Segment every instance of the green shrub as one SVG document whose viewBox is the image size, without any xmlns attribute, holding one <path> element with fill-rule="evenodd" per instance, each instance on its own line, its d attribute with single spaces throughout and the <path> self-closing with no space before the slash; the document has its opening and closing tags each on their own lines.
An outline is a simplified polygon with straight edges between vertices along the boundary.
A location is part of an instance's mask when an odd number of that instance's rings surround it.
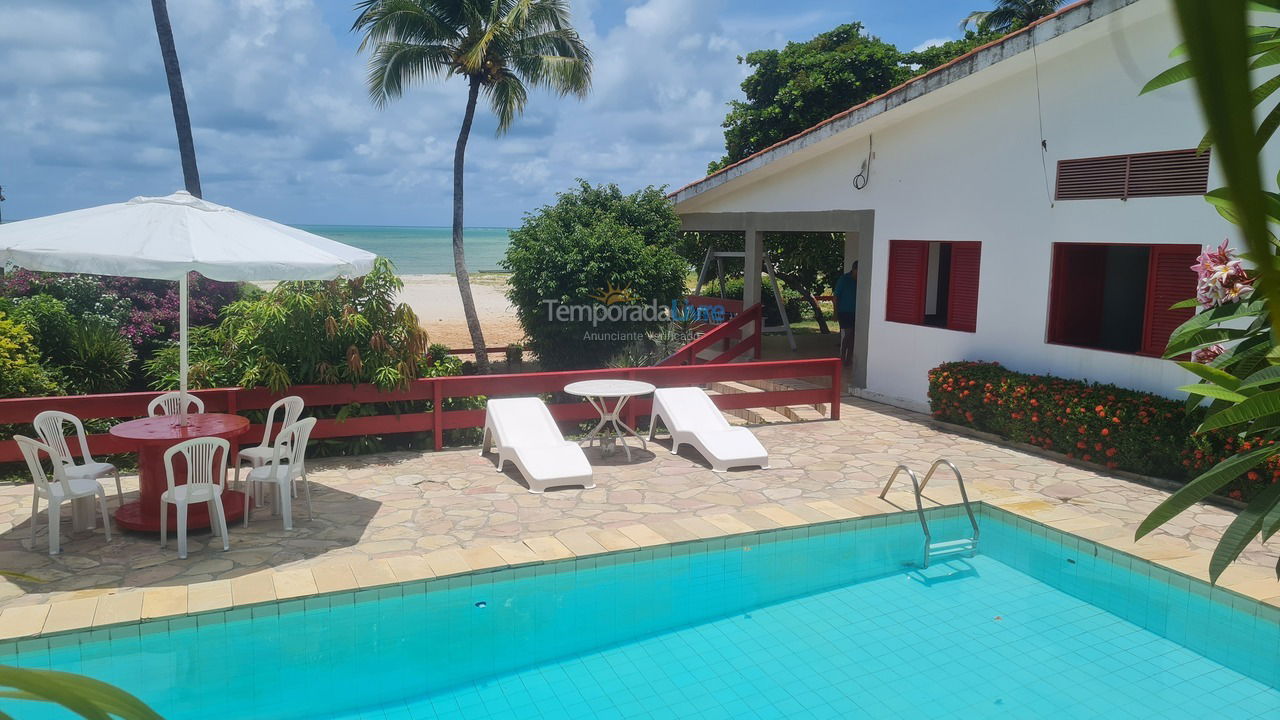
<svg viewBox="0 0 1280 720">
<path fill-rule="evenodd" d="M 1236 452 L 1275 442 L 1258 438 L 1243 438 L 1223 432 L 1194 433 L 1204 413 L 1199 407 L 1188 412 L 1184 402 L 1115 386 L 1011 371 L 998 364 L 966 361 L 943 364 L 929 372 L 929 401 L 933 416 L 940 420 L 970 427 L 1110 468 L 1184 482 Z M 1248 501 L 1268 484 L 1280 481 L 1280 458 L 1257 471 L 1250 471 L 1222 490 L 1224 495 Z"/>
<path fill-rule="evenodd" d="M 57 365 L 66 363 L 69 353 L 76 321 L 64 302 L 50 295 L 41 294 L 12 299 L 5 302 L 13 319 L 22 324 L 30 334 L 34 343 L 40 350 L 42 357 L 51 363 Z"/>
<path fill-rule="evenodd" d="M 69 338 L 65 356 L 61 367 L 68 389 L 75 394 L 86 394 L 119 392 L 127 389 L 133 377 L 133 364 L 137 357 L 133 346 L 116 328 L 96 319 L 90 319 L 73 325 Z"/>
<path fill-rule="evenodd" d="M 7 317 L 6 313 L 0 310 L 0 397 L 7 398 L 30 397 L 64 394 L 59 378 L 42 365 L 39 351 L 32 340 L 32 336 L 23 325 Z"/>
<path fill-rule="evenodd" d="M 506 349 L 506 360 L 509 366 L 513 366 L 522 363 L 524 349 L 522 345 L 517 343 L 510 343 Z"/>
<path fill-rule="evenodd" d="M 772 286 L 767 277 L 762 276 L 761 299 L 765 325 L 776 326 L 782 323 Z M 783 284 L 778 283 L 783 295 L 784 307 L 789 322 L 800 322 L 808 305 L 800 294 Z M 742 300 L 744 295 L 744 280 L 740 278 L 728 278 L 725 282 L 725 298 Z M 713 282 L 710 286 L 704 287 L 704 293 L 710 296 L 719 296 L 719 283 Z"/>
<path fill-rule="evenodd" d="M 511 241 L 502 265 L 512 273 L 508 293 L 528 339 L 528 348 L 538 355 L 543 367 L 549 370 L 600 367 L 627 342 L 659 327 L 661 320 L 614 319 L 596 321 L 583 317 L 569 321 L 552 317 L 546 300 L 565 306 L 611 306 L 655 303 L 662 308 L 683 295 L 687 265 L 670 247 L 678 221 L 668 203 L 645 205 L 646 213 L 623 212 L 637 196 L 653 195 L 653 188 L 625 197 L 614 188 L 606 192 L 583 184 L 577 192 L 559 194 L 557 202 L 525 217 L 521 227 L 511 232 Z M 611 289 L 627 291 L 628 299 L 610 298 L 611 303 L 598 300 Z"/>
</svg>

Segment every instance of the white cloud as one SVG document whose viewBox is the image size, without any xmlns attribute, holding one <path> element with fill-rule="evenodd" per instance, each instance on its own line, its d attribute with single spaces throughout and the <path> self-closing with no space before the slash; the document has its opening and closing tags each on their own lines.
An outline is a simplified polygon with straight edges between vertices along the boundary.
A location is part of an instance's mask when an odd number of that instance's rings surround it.
<svg viewBox="0 0 1280 720">
<path fill-rule="evenodd" d="M 919 52 L 929 48 L 942 45 L 953 40 L 953 38 L 947 37 L 941 37 L 939 38 L 932 38 L 925 41 L 912 48 L 911 52 Z"/>
</svg>

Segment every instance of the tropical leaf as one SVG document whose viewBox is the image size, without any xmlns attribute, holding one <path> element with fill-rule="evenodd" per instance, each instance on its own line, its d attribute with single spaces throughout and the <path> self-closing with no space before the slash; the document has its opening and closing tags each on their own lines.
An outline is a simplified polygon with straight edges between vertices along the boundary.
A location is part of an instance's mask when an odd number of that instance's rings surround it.
<svg viewBox="0 0 1280 720">
<path fill-rule="evenodd" d="M 1215 583 L 1231 562 L 1235 561 L 1251 540 L 1258 535 L 1271 511 L 1280 501 L 1280 484 L 1270 484 L 1242 510 L 1228 527 L 1214 550 L 1210 563 L 1209 572 L 1211 581 Z"/>
<path fill-rule="evenodd" d="M 1280 366 L 1269 366 L 1250 375 L 1243 379 L 1238 387 L 1233 389 L 1239 390 L 1250 389 L 1276 383 L 1280 383 Z"/>
<path fill-rule="evenodd" d="M 1195 308 L 1199 306 L 1199 301 L 1194 298 L 1190 298 L 1171 305 L 1169 309 L 1172 310 L 1192 308 Z"/>
<path fill-rule="evenodd" d="M 1249 397 L 1245 400 L 1212 415 L 1201 424 L 1198 431 L 1203 432 L 1233 425 L 1252 421 L 1263 417 L 1280 413 L 1280 390 L 1266 392 Z"/>
<path fill-rule="evenodd" d="M 1264 520 L 1261 532 L 1263 541 L 1267 541 L 1278 531 L 1280 531 L 1280 504 L 1275 504 L 1267 513 Z"/>
<path fill-rule="evenodd" d="M 1140 524 L 1135 534 L 1135 539 L 1145 536 L 1197 502 L 1201 501 L 1244 473 L 1262 463 L 1268 458 L 1280 452 L 1280 446 L 1268 446 L 1226 458 L 1193 480 L 1170 496 L 1153 510 Z"/>
<path fill-rule="evenodd" d="M 1169 343 L 1174 344 L 1181 341 L 1195 331 L 1243 317 L 1255 317 L 1265 314 L 1267 310 L 1266 302 L 1262 300 L 1251 302 L 1222 305 L 1195 315 L 1174 330 L 1170 337 Z"/>
<path fill-rule="evenodd" d="M 1234 392 L 1213 384 L 1204 383 L 1204 384 L 1185 385 L 1178 388 L 1178 390 L 1194 395 L 1227 400 L 1238 403 L 1247 400 L 1247 396 Z"/>
<path fill-rule="evenodd" d="M 1143 94 L 1194 78 L 1194 71 L 1191 61 L 1186 61 L 1173 66 L 1161 72 L 1145 84 L 1139 94 Z"/>
<path fill-rule="evenodd" d="M 1187 361 L 1182 361 L 1177 364 L 1192 373 L 1200 377 L 1204 380 L 1232 391 L 1237 391 L 1242 381 L 1232 374 L 1221 369 L 1200 363 Z"/>
<path fill-rule="evenodd" d="M 1170 358 L 1175 357 L 1191 350 L 1228 341 L 1241 339 L 1248 334 L 1244 328 L 1207 328 L 1183 335 L 1175 343 L 1172 339 L 1166 348 L 1164 358 Z"/>
<path fill-rule="evenodd" d="M 114 716 L 124 720 L 163 720 L 161 716 L 140 700 L 125 691 L 95 679 L 75 674 L 49 670 L 0 666 L 0 687 L 12 688 L 14 692 L 4 693 L 10 697 L 56 704 L 87 720 L 111 720 Z"/>
</svg>

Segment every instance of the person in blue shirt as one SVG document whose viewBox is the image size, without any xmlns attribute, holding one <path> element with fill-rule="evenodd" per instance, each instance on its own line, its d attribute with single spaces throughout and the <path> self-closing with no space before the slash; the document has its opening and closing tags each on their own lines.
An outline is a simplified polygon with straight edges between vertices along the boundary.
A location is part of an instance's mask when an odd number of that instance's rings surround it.
<svg viewBox="0 0 1280 720">
<path fill-rule="evenodd" d="M 855 260 L 848 271 L 839 278 L 834 289 L 836 315 L 841 329 L 841 337 L 840 356 L 844 364 L 851 364 L 853 360 L 853 353 L 855 318 L 857 297 L 857 281 L 858 261 Z"/>
</svg>

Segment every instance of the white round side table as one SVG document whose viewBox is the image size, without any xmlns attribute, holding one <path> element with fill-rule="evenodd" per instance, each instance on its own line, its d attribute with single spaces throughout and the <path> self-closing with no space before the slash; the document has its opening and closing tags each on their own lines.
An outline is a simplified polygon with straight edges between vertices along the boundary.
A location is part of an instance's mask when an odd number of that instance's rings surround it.
<svg viewBox="0 0 1280 720">
<path fill-rule="evenodd" d="M 642 448 L 647 448 L 644 438 L 621 420 L 621 412 L 630 398 L 650 394 L 657 388 L 648 382 L 625 380 L 588 380 L 568 384 L 563 390 L 567 393 L 586 398 L 601 416 L 600 421 L 583 440 L 589 444 L 599 438 L 602 455 L 610 455 L 614 452 L 611 442 L 606 444 L 606 440 L 615 440 L 623 446 L 628 462 L 631 458 L 629 447 L 625 441 L 625 435 L 631 435 L 640 441 Z M 611 408 L 609 400 L 617 400 Z M 613 438 L 606 437 L 611 433 Z"/>
</svg>

